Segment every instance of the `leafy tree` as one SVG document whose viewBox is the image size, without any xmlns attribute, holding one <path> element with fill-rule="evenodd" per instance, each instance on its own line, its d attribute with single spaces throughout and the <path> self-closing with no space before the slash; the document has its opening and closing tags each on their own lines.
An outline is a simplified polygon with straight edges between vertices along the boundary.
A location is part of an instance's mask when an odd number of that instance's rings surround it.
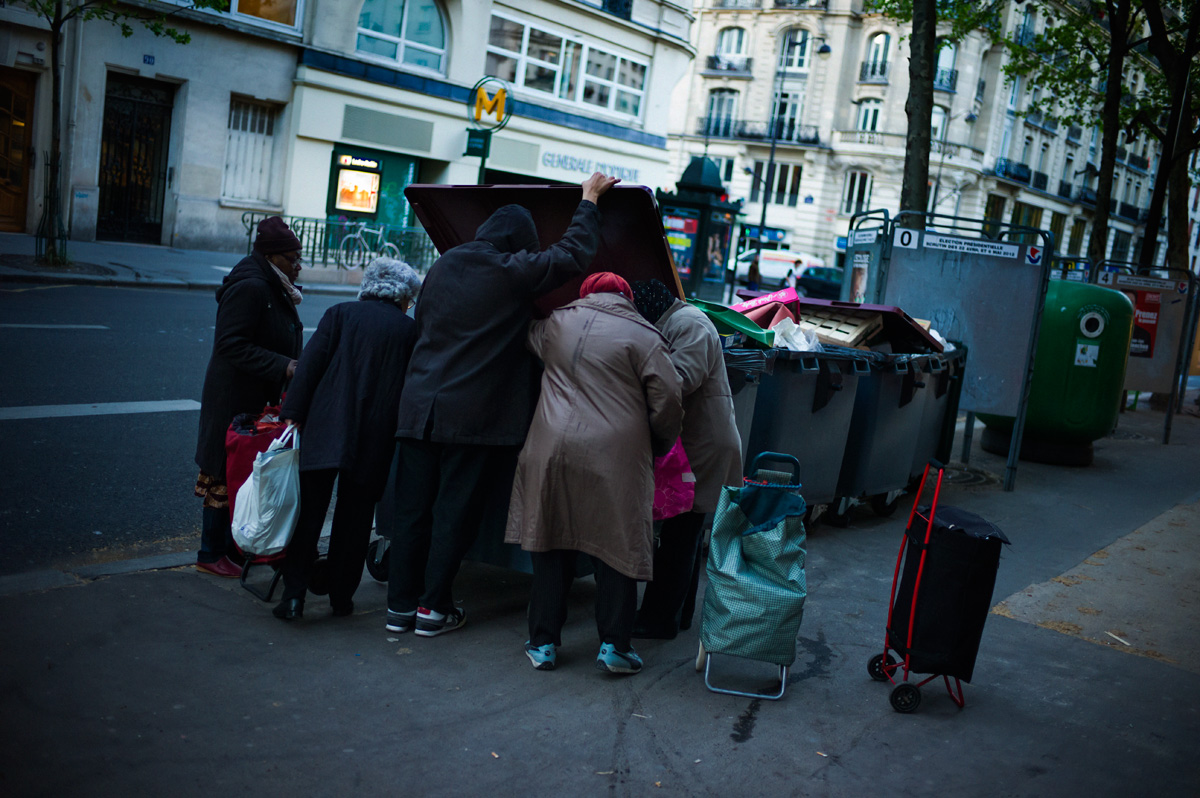
<svg viewBox="0 0 1200 798">
<path fill-rule="evenodd" d="M 38 257 L 51 265 L 64 265 L 69 261 L 65 248 L 65 226 L 61 201 L 62 97 L 62 67 L 60 61 L 64 30 L 68 22 L 75 20 L 78 25 L 95 19 L 117 25 L 125 38 L 133 35 L 135 25 L 140 25 L 155 35 L 169 38 L 182 45 L 190 42 L 190 34 L 170 26 L 170 18 L 182 10 L 194 8 L 228 9 L 230 0 L 192 0 L 186 5 L 174 5 L 155 10 L 127 5 L 114 0 L 13 0 L 15 5 L 25 7 L 46 21 L 50 32 L 50 49 L 52 84 L 51 97 L 51 136 L 48 175 L 49 193 L 38 229 Z"/>
<path fill-rule="evenodd" d="M 922 214 L 928 206 L 929 164 L 935 71 L 938 51 L 942 43 L 959 43 L 975 30 L 990 34 L 999 29 L 999 17 L 1002 0 L 983 2 L 976 0 L 870 0 L 869 8 L 902 23 L 911 23 L 909 73 L 909 90 L 905 107 L 908 123 L 906 135 L 906 153 L 899 210 L 916 212 L 900 220 L 905 226 L 923 226 Z"/>
</svg>

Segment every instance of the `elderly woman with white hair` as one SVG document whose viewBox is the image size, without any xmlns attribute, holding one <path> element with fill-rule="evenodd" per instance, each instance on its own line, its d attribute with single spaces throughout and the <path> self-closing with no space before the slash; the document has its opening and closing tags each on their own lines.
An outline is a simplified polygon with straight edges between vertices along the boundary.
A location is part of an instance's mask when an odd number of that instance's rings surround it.
<svg viewBox="0 0 1200 798">
<path fill-rule="evenodd" d="M 301 617 L 317 551 L 317 545 L 336 479 L 338 492 L 329 547 L 329 596 L 333 614 L 340 617 L 353 613 L 352 598 L 360 582 L 376 504 L 382 496 L 393 454 L 399 398 L 411 352 L 417 337 L 417 323 L 406 313 L 421 284 L 417 275 L 405 262 L 379 257 L 366 268 L 357 300 L 329 307 L 302 354 L 281 411 L 282 418 L 301 427 L 300 466 L 301 509 L 297 526 L 281 568 L 284 584 L 283 601 L 273 609 L 276 616 L 287 621 Z"/>
</svg>

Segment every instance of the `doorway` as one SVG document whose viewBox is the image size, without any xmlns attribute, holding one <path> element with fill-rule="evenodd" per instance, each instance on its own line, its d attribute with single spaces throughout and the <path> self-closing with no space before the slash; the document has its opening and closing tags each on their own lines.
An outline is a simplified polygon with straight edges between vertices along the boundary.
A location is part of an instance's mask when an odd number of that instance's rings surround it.
<svg viewBox="0 0 1200 798">
<path fill-rule="evenodd" d="M 0 67 L 0 232 L 25 232 L 28 205 L 30 174 L 32 163 L 32 119 L 34 88 L 37 75 L 7 67 Z"/>
<path fill-rule="evenodd" d="M 159 244 L 162 238 L 163 206 L 167 188 L 170 127 L 174 88 L 172 84 L 110 72 L 107 80 L 100 159 L 97 239 Z"/>
</svg>

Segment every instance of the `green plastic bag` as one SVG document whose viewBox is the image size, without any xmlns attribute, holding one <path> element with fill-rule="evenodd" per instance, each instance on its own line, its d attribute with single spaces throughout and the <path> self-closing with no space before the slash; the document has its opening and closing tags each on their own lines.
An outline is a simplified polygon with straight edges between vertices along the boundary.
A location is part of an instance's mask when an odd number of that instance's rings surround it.
<svg viewBox="0 0 1200 798">
<path fill-rule="evenodd" d="M 795 661 L 797 639 L 807 593 L 805 573 L 806 535 L 802 519 L 807 505 L 798 492 L 799 461 L 787 454 L 761 453 L 752 466 L 756 479 L 747 479 L 742 488 L 724 487 L 714 521 L 707 569 L 708 583 L 702 613 L 701 642 L 706 652 L 733 655 L 787 667 Z M 757 469 L 763 458 L 792 463 L 792 474 Z"/>
</svg>

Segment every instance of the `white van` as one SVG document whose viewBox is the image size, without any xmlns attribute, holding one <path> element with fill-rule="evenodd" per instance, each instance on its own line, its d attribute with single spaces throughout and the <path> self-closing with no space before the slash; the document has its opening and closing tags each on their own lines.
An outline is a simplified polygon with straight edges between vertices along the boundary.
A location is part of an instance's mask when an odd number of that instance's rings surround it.
<svg viewBox="0 0 1200 798">
<path fill-rule="evenodd" d="M 789 250 L 775 250 L 763 249 L 759 265 L 760 286 L 764 288 L 784 287 L 793 284 L 793 278 L 811 266 L 825 266 L 824 260 L 812 254 Z M 759 252 L 751 248 L 736 258 L 737 269 L 735 277 L 738 283 L 747 283 L 749 268 L 753 259 Z"/>
</svg>

